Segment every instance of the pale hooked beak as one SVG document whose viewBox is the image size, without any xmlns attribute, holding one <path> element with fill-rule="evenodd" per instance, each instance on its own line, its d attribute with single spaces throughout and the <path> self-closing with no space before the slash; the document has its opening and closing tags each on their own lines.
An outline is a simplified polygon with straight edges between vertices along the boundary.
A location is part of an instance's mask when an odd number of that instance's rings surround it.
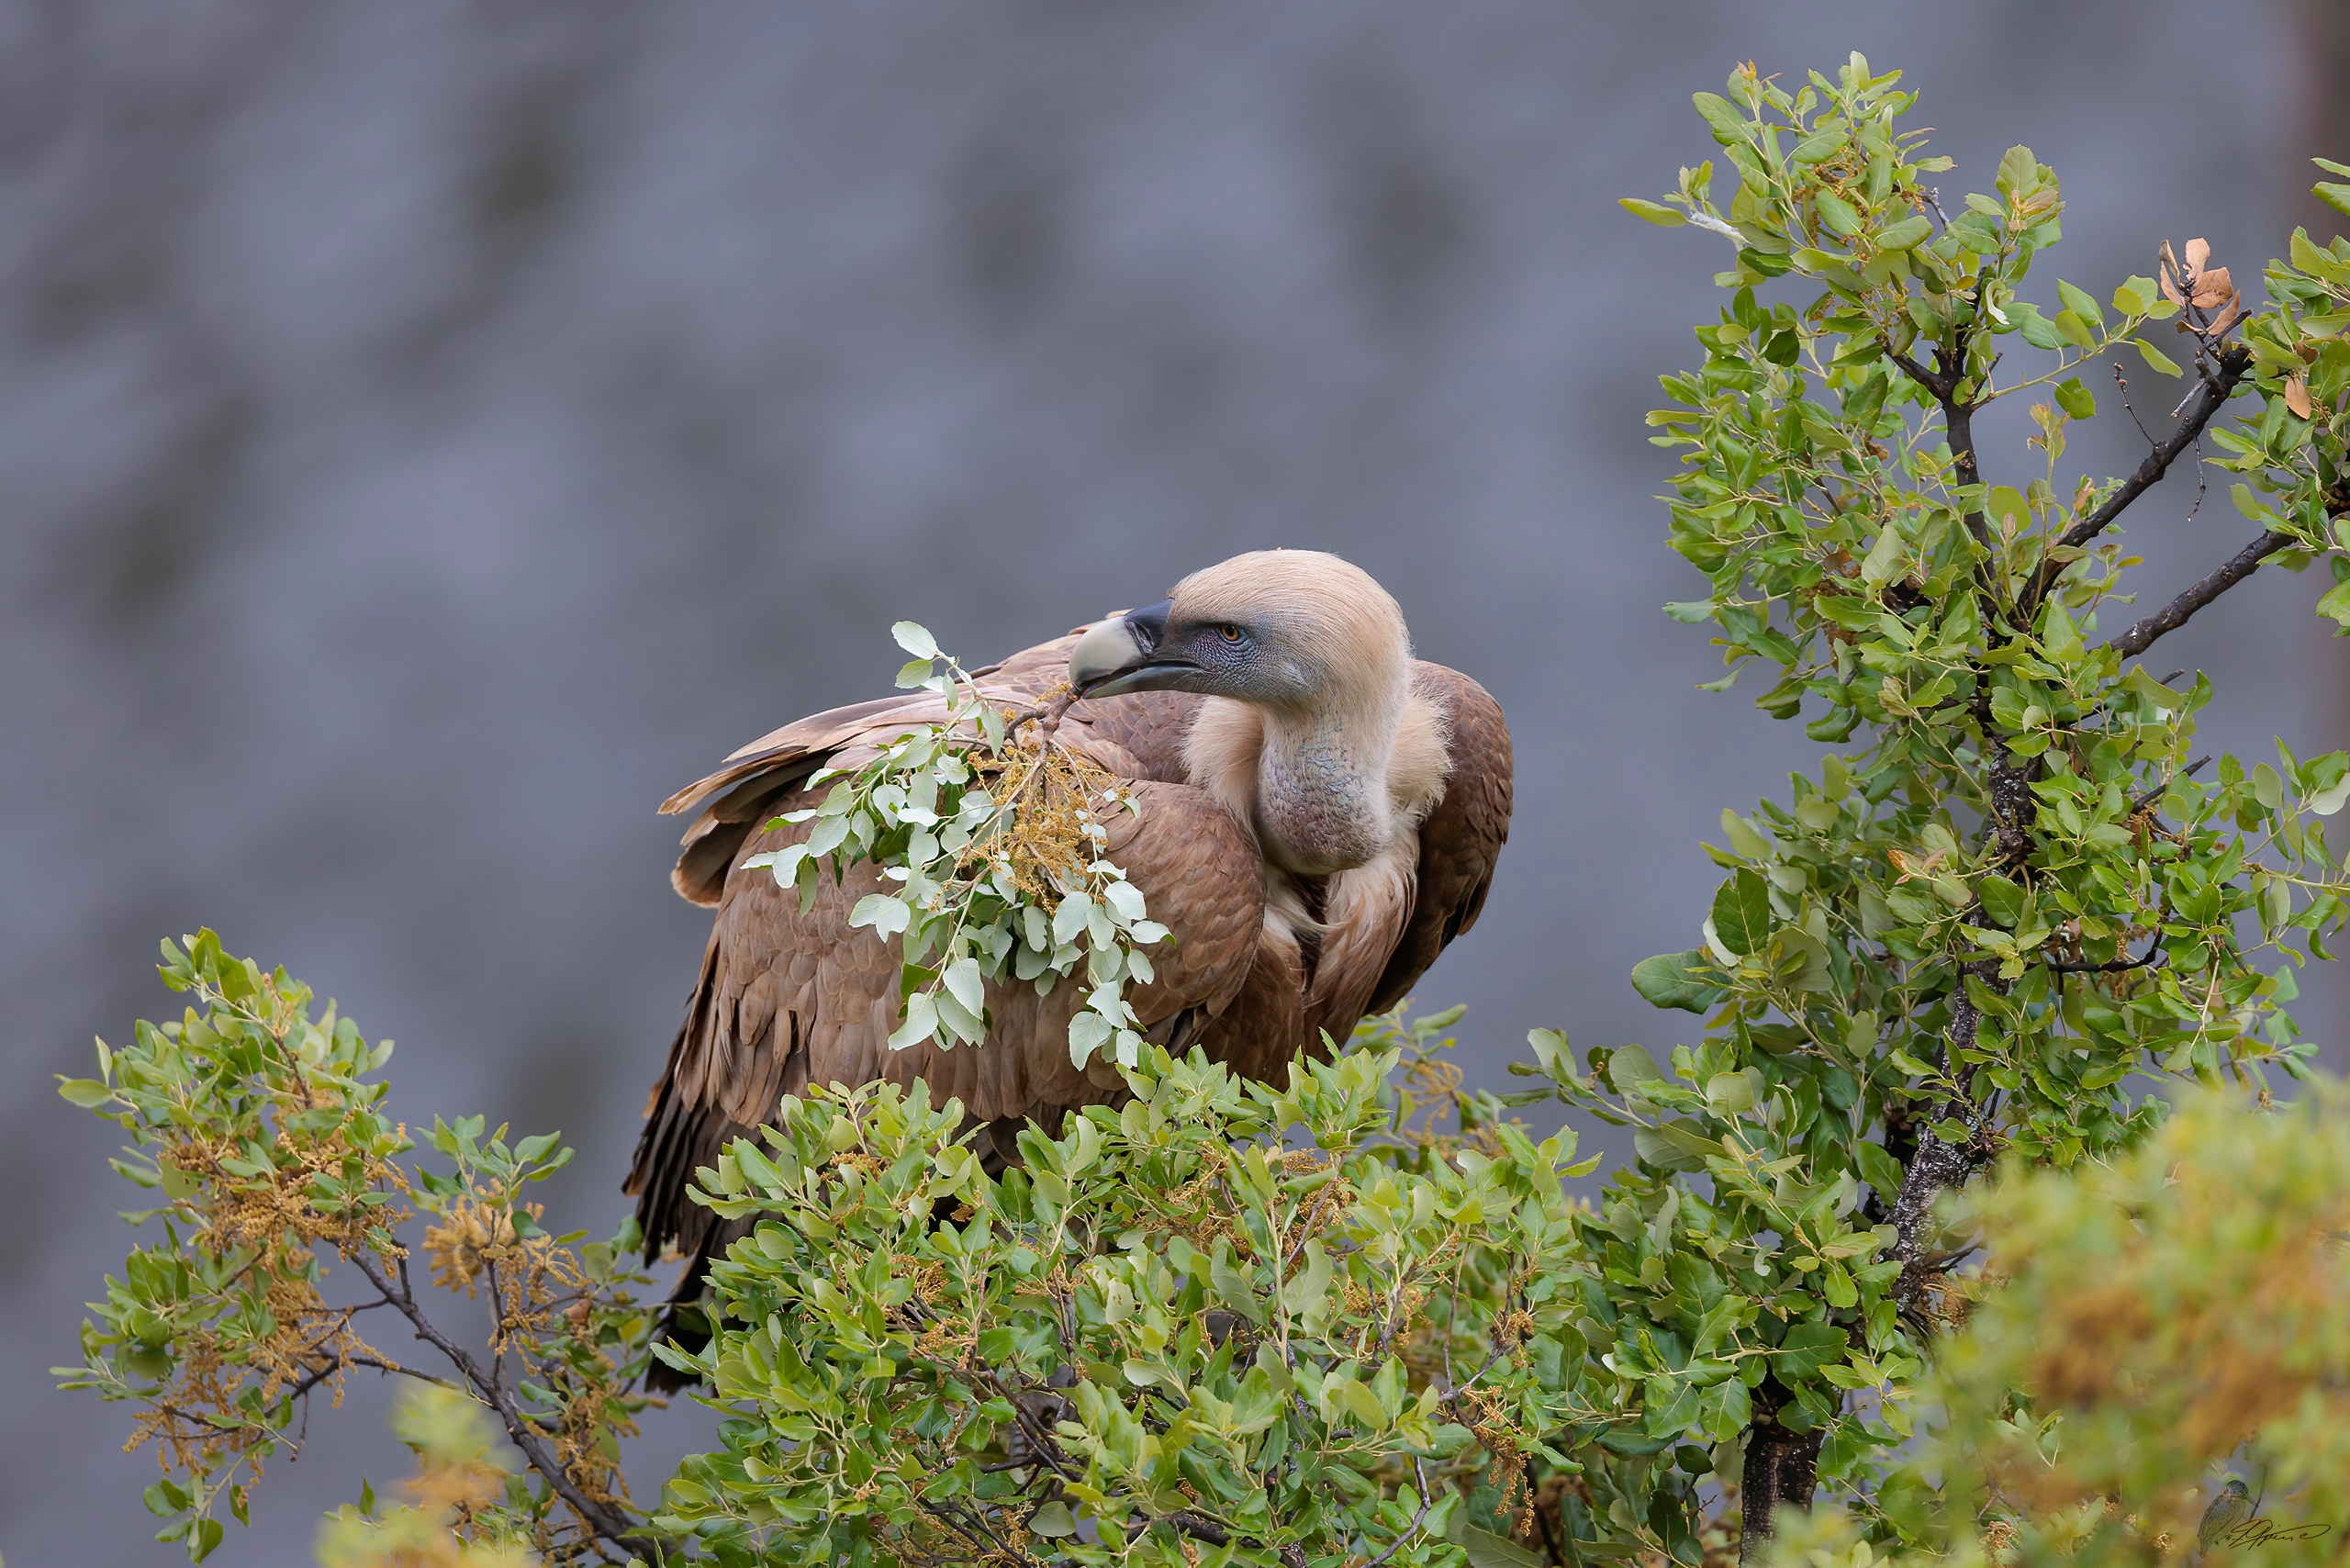
<svg viewBox="0 0 2350 1568">
<path fill-rule="evenodd" d="M 1103 619 L 1087 630 L 1072 648 L 1069 661 L 1069 680 L 1079 697 L 1102 697 L 1139 690 L 1163 689 L 1200 669 L 1192 661 L 1160 654 L 1160 647 L 1171 606 L 1170 599 Z"/>
</svg>

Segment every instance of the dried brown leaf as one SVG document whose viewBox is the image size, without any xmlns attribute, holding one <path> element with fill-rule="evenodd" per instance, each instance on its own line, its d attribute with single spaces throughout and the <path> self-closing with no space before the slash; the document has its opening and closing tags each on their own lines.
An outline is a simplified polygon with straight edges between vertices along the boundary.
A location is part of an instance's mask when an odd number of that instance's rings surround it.
<svg viewBox="0 0 2350 1568">
<path fill-rule="evenodd" d="M 2207 240 L 2199 237 L 2187 242 L 2185 250 L 2186 271 L 2190 277 L 2201 274 L 2210 255 L 2210 248 Z"/>
<path fill-rule="evenodd" d="M 2199 308 L 2211 308 L 2232 297 L 2235 293 L 2229 269 L 2214 268 L 2201 274 L 2196 281 L 2194 301 Z"/>
<path fill-rule="evenodd" d="M 2297 374 L 2288 379 L 2283 390 L 2284 398 L 2288 409 L 2300 418 L 2306 420 L 2311 418 L 2313 407 L 2304 376 Z"/>
</svg>

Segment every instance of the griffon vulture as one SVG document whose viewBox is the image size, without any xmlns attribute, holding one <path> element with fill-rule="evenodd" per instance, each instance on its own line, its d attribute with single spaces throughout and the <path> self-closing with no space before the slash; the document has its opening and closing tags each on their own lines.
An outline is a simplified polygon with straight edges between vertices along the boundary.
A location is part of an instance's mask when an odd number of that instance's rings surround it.
<svg viewBox="0 0 2350 1568">
<path fill-rule="evenodd" d="M 1104 855 L 1124 868 L 1174 939 L 1152 950 L 1156 979 L 1127 996 L 1150 1037 L 1177 1052 L 1195 1045 L 1237 1071 L 1261 1079 L 1399 1001 L 1445 946 L 1477 919 L 1512 811 L 1512 750 L 1501 710 L 1477 681 L 1414 657 L 1399 606 L 1368 574 L 1330 554 L 1278 549 L 1242 554 L 1187 577 L 1168 599 L 1112 617 L 975 672 L 980 691 L 1004 706 L 1036 705 L 1068 682 L 1076 693 L 1058 736 L 1133 786 L 1139 810 L 1115 823 Z M 856 865 L 839 887 L 827 878 L 810 910 L 744 857 L 796 842 L 812 824 L 763 825 L 823 796 L 806 782 L 820 767 L 854 767 L 902 726 L 943 718 L 943 700 L 925 692 L 856 704 L 800 720 L 761 738 L 662 806 L 664 813 L 697 812 L 672 880 L 684 898 L 718 910 L 695 989 L 649 1105 L 630 1179 L 649 1257 L 672 1242 L 695 1260 L 678 1285 L 680 1301 L 697 1296 L 708 1260 L 748 1227 L 720 1221 L 685 1195 L 693 1175 L 810 1081 L 927 1081 L 934 1098 L 960 1097 L 991 1166 L 1013 1153 L 1018 1126 L 1122 1096 L 1123 1082 L 1100 1057 L 1087 1071 L 1071 1066 L 1065 1031 L 1084 991 L 1081 972 L 1044 997 L 1021 981 L 988 989 L 990 1032 L 983 1047 L 887 1048 L 897 1022 L 899 962 L 892 942 L 846 923 L 856 900 L 880 885 L 875 866 Z"/>
</svg>

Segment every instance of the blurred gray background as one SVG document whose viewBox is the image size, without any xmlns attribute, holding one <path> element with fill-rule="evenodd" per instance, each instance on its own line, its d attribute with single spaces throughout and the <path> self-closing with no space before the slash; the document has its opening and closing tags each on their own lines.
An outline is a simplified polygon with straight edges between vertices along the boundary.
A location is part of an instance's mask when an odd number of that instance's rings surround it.
<svg viewBox="0 0 2350 1568">
<path fill-rule="evenodd" d="M 1695 1021 L 1641 1006 L 1624 977 L 1640 957 L 1690 944 L 1716 875 L 1695 846 L 1814 749 L 1733 694 L 1692 691 L 1719 669 L 1703 634 L 1656 612 L 1699 582 L 1663 545 L 1662 454 L 1644 443 L 1656 373 L 1691 362 L 1721 242 L 1633 221 L 1614 206 L 1714 151 L 1687 103 L 1744 58 L 1796 77 L 1854 49 L 1907 70 L 1964 192 L 2020 140 L 2065 176 L 2070 240 L 2055 268 L 2102 296 L 2165 238 L 2203 235 L 2247 283 L 2306 207 L 2307 151 L 2350 155 L 2334 105 L 2348 62 L 2333 0 L 2237 4 L 1457 3 L 798 5 L 0 0 L 0 689 L 6 700 L 0 914 L 13 1070 L 0 1107 L 1 1549 L 15 1564 L 172 1562 L 135 1500 L 152 1463 L 117 1452 L 129 1414 L 48 1386 L 125 1235 L 107 1128 L 54 1098 L 50 1075 L 90 1071 L 90 1040 L 176 1006 L 152 978 L 154 941 L 208 922 L 239 951 L 286 965 L 399 1047 L 396 1109 L 564 1129 L 584 1154 L 548 1194 L 563 1225 L 609 1226 L 635 1125 L 707 930 L 666 885 L 677 829 L 651 808 L 736 745 L 790 717 L 888 687 L 890 620 L 914 617 L 976 660 L 1162 593 L 1189 568 L 1269 543 L 1338 550 L 1397 593 L 1425 655 L 1476 674 L 1505 704 L 1517 739 L 1519 816 L 1483 923 L 1424 982 L 1425 1002 L 1463 1000 L 1472 1076 L 1495 1084 L 1530 1025 L 1563 1025 L 1583 1044 L 1686 1039 Z M 2350 740 L 2344 662 L 2308 615 L 2316 585 L 2265 573 L 2163 648 L 2221 680 L 2224 744 L 2321 750 Z M 302 1564 L 319 1511 L 409 1468 L 364 1386 L 269 1478 L 217 1562 Z M 2218 489 L 2190 527 L 2191 479 L 2132 514 L 2151 595 L 2198 576 L 2248 532 Z M 656 1422 L 645 1463 L 697 1442 L 711 1417 L 690 1406 Z M 2020 409 L 1986 429 L 1994 477 L 2021 466 Z M 2315 981 L 2308 1019 L 2328 1037 L 2344 1018 L 2338 985 Z M 2073 454 L 2107 470 L 2136 461 L 2120 438 Z"/>
</svg>

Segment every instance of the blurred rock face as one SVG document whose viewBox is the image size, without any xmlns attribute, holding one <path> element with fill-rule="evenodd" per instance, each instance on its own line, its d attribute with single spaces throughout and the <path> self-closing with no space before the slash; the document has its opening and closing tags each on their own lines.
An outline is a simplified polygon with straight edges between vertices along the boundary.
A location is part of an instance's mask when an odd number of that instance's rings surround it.
<svg viewBox="0 0 2350 1568">
<path fill-rule="evenodd" d="M 886 688 L 901 615 L 980 659 L 1160 594 L 1193 566 L 1269 543 L 1338 550 L 1397 593 L 1424 654 L 1479 676 L 1512 715 L 1521 812 L 1484 923 L 1428 978 L 1427 1001 L 1468 1000 L 1468 1065 L 1489 1082 L 1535 1023 L 1594 1042 L 1682 1039 L 1622 979 L 1638 958 L 1688 944 L 1714 878 L 1694 844 L 1807 754 L 1795 730 L 1689 688 L 1717 672 L 1703 642 L 1653 611 L 1697 582 L 1662 546 L 1662 461 L 1639 424 L 1658 370 L 1685 362 L 1719 255 L 1710 236 L 1632 223 L 1614 207 L 1710 150 L 1686 100 L 1748 56 L 1791 73 L 1857 48 L 1908 69 L 1963 187 L 2021 139 L 2067 179 L 2067 274 L 2101 291 L 2169 237 L 2204 234 L 2243 277 L 2278 244 L 2281 19 L 2240 9 L 2217 51 L 2207 13 L 2165 0 L 2118 29 L 2060 7 L 1679 6 L 961 4 L 804 7 L 0 0 L 0 553 L 7 727 L 4 955 L 18 1060 L 0 1153 L 10 1187 L 0 1549 L 28 1562 L 164 1562 L 131 1505 L 147 1463 L 114 1455 L 125 1414 L 44 1390 L 121 1238 L 104 1128 L 49 1097 L 49 1073 L 86 1070 L 88 1038 L 169 1007 L 146 965 L 155 938 L 203 924 L 338 996 L 369 1031 L 397 1036 L 403 1111 L 483 1111 L 584 1144 L 557 1210 L 600 1226 L 707 924 L 665 885 L 675 830 L 650 808 L 735 745 L 791 716 Z M 2202 619 L 2181 648 L 2241 700 L 2215 741 L 2323 746 L 2299 584 L 2265 577 Z M 235 1562 L 302 1563 L 319 1510 L 406 1472 L 370 1393 L 264 1484 Z M 2178 493 L 2143 538 L 2153 591 L 2198 573 L 2235 523 Z M 1985 431 L 2020 463 L 2021 411 Z M 702 1415 L 688 1407 L 658 1440 L 690 1444 Z"/>
</svg>

